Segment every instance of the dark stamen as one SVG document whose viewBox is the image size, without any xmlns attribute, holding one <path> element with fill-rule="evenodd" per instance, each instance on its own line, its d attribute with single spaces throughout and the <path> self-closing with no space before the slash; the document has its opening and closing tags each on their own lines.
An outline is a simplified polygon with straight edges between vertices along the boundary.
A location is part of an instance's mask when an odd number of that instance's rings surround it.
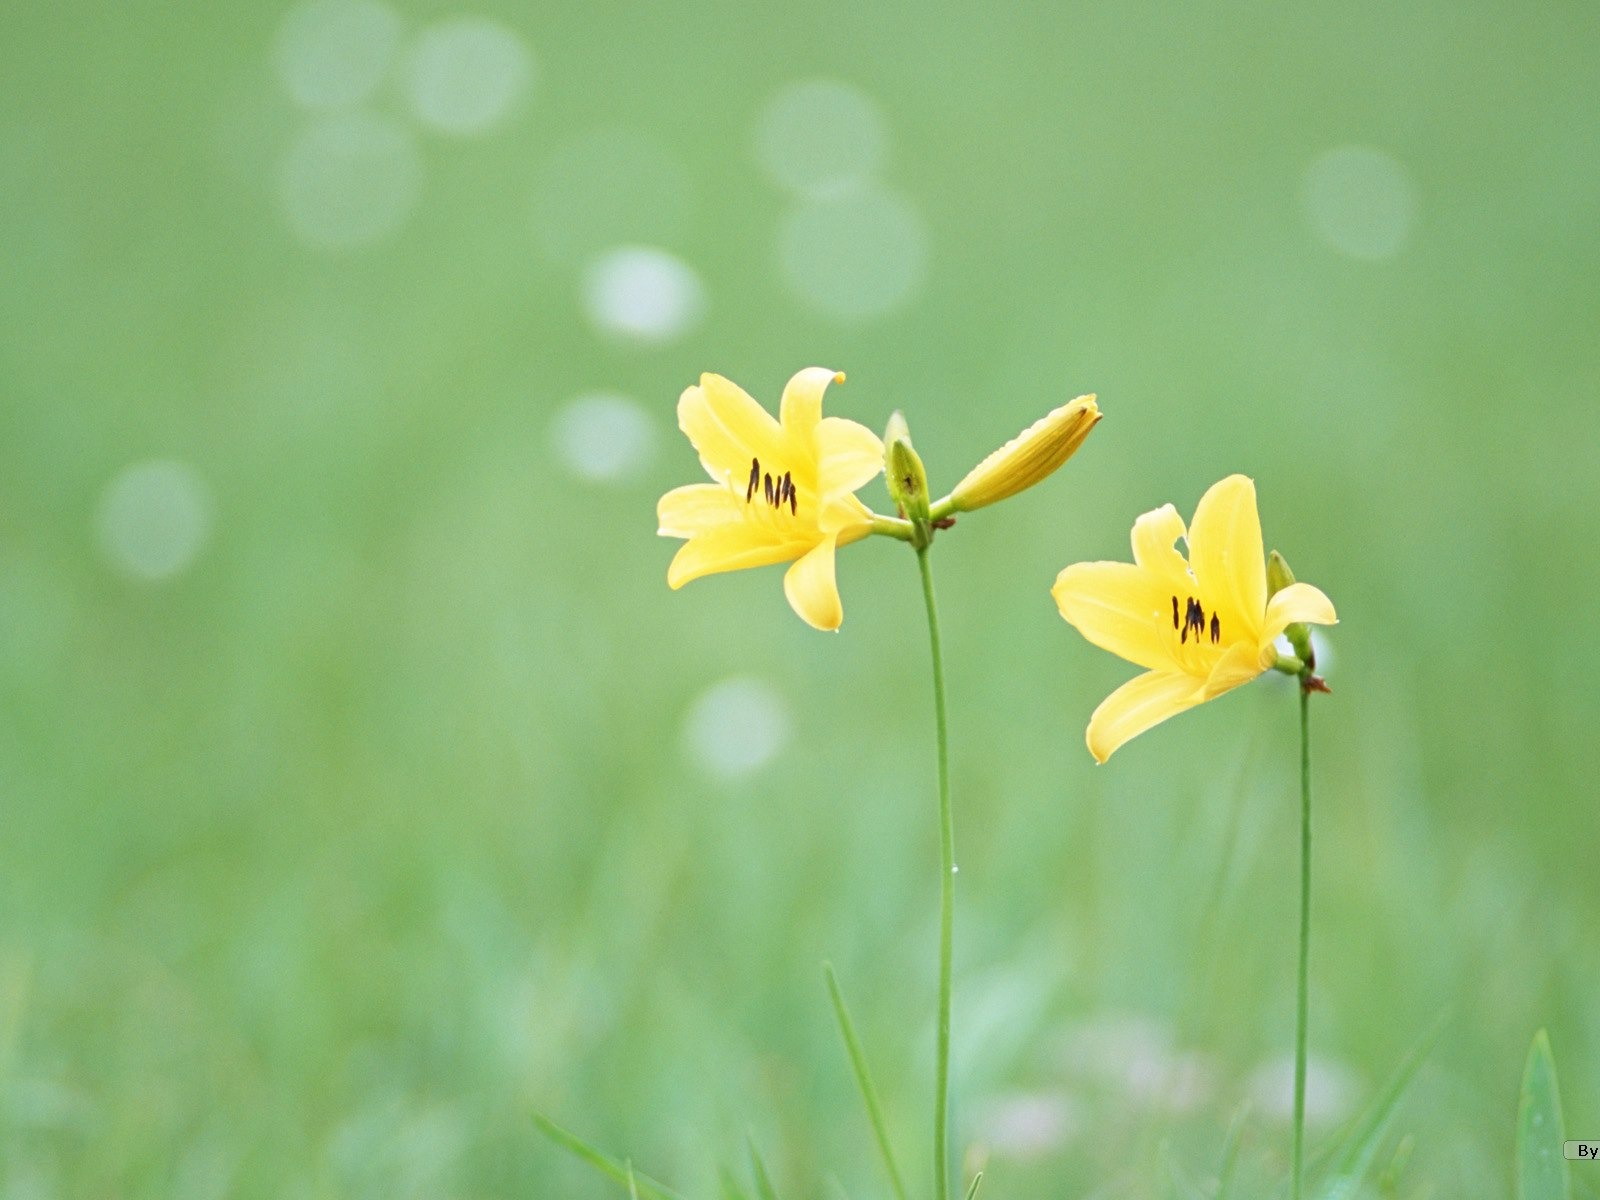
<svg viewBox="0 0 1600 1200">
<path fill-rule="evenodd" d="M 770 473 L 764 475 L 764 492 L 766 501 L 770 506 L 775 504 L 774 482 Z"/>
<path fill-rule="evenodd" d="M 1219 643 L 1220 637 L 1220 620 L 1214 612 L 1211 618 L 1210 629 L 1211 640 L 1213 644 Z"/>
<path fill-rule="evenodd" d="M 1199 600 L 1191 596 L 1187 598 L 1181 627 L 1180 642 L 1186 644 L 1189 632 L 1194 631 L 1198 643 L 1205 635 L 1207 626 L 1204 608 Z M 1219 640 L 1220 634 L 1220 625 L 1213 613 L 1212 622 L 1212 642 Z M 1177 626 L 1177 603 L 1174 595 L 1173 600 L 1175 628 Z"/>
<path fill-rule="evenodd" d="M 748 504 L 753 496 L 760 477 L 760 471 L 759 460 L 753 456 L 749 481 L 747 487 L 746 500 Z"/>
</svg>

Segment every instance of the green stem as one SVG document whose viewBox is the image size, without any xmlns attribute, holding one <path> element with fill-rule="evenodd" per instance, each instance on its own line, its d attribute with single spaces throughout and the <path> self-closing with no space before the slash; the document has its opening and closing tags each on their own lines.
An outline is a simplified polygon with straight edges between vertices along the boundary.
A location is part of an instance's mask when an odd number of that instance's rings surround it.
<svg viewBox="0 0 1600 1200">
<path fill-rule="evenodd" d="M 1292 1200 L 1302 1200 L 1303 1182 L 1305 1093 L 1307 1060 L 1308 992 L 1310 924 L 1311 841 L 1311 814 L 1309 708 L 1310 690 L 1302 686 L 1300 696 L 1301 753 L 1301 855 L 1300 910 L 1293 1132 L 1293 1155 Z"/>
<path fill-rule="evenodd" d="M 884 535 L 908 542 L 914 539 L 914 528 L 911 522 L 902 518 L 889 517 L 874 513 L 872 517 L 872 533 L 876 535 Z"/>
<path fill-rule="evenodd" d="M 948 773 L 948 735 L 943 662 L 937 609 L 927 547 L 917 550 L 930 636 L 937 740 L 937 767 L 940 813 L 941 885 L 938 1012 L 934 1117 L 934 1193 L 936 1200 L 948 1200 L 948 1108 L 951 1008 L 951 990 L 955 862 L 953 822 Z"/>
</svg>

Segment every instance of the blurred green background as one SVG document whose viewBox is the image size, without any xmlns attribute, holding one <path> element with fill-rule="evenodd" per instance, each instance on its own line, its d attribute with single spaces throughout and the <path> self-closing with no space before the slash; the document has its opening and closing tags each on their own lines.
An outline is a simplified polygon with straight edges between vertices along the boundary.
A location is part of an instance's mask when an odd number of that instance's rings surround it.
<svg viewBox="0 0 1600 1200">
<path fill-rule="evenodd" d="M 1335 695 L 1315 705 L 1317 844 L 1312 1010 L 1314 1145 L 1359 1109 L 1441 1010 L 1450 1021 L 1394 1132 L 1416 1137 L 1396 1197 L 1507 1195 L 1520 1062 L 1535 1028 L 1550 1027 L 1573 1137 L 1600 1137 L 1595 597 L 1600 293 L 1599 10 L 1588 4 L 1021 6 L 472 5 L 370 0 L 192 6 L 23 0 L 0 43 L 0 1178 L 4 1197 L 595 1197 L 616 1194 L 532 1130 L 535 1106 L 698 1196 L 753 1130 L 787 1196 L 885 1195 L 818 969 L 836 963 L 873 1061 L 905 1163 L 922 1186 L 931 1064 L 937 860 L 925 636 L 912 556 L 878 539 L 840 556 L 846 625 L 825 637 L 791 615 L 775 568 L 666 589 L 654 500 L 699 469 L 673 422 L 676 395 L 704 369 L 727 373 L 771 405 L 791 371 L 816 362 L 850 373 L 828 406 L 875 427 L 904 407 L 937 488 L 1062 399 L 1095 390 L 1108 417 L 1065 471 L 1020 499 L 964 519 L 936 548 L 949 658 L 958 857 L 956 1120 L 993 1197 L 1164 1197 L 1215 1174 L 1227 1124 L 1247 1102 L 1242 1194 L 1269 1197 L 1285 1172 L 1296 897 L 1295 701 L 1271 678 L 1148 734 L 1096 769 L 1081 741 L 1088 712 L 1133 669 L 1091 648 L 1057 617 L 1046 588 L 1070 560 L 1125 556 L 1132 517 L 1239 469 L 1257 478 L 1267 539 L 1336 600 L 1344 622 L 1325 644 Z"/>
</svg>

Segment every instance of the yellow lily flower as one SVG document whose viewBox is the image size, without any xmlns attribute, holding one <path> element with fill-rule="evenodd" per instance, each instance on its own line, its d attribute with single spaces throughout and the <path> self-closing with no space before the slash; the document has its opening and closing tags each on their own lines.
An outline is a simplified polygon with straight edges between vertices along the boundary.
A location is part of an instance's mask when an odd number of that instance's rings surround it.
<svg viewBox="0 0 1600 1200">
<path fill-rule="evenodd" d="M 1092 715 L 1085 737 L 1091 754 L 1101 764 L 1126 741 L 1172 716 L 1258 677 L 1277 663 L 1276 640 L 1292 622 L 1331 625 L 1338 621 L 1329 597 L 1309 584 L 1295 582 L 1270 595 L 1254 483 L 1244 475 L 1233 475 L 1212 486 L 1201 499 L 1189 530 L 1171 503 L 1139 517 L 1132 530 L 1133 564 L 1113 562 L 1079 563 L 1062 570 L 1051 592 L 1064 618 L 1094 644 L 1148 670 L 1109 695 Z M 1187 540 L 1188 559 L 1175 548 L 1179 538 Z"/>
<path fill-rule="evenodd" d="M 784 579 L 785 594 L 796 613 L 816 629 L 837 630 L 843 618 L 835 571 L 835 548 L 870 534 L 874 516 L 853 493 L 883 470 L 883 445 L 872 431 L 853 421 L 821 415 L 822 398 L 829 382 L 843 382 L 845 375 L 814 366 L 795 373 L 784 389 L 777 421 L 731 380 L 709 372 L 681 394 L 678 421 L 714 483 L 685 485 L 666 493 L 658 503 L 659 535 L 687 539 L 669 566 L 668 583 L 673 590 L 707 574 L 792 561 Z"/>
</svg>

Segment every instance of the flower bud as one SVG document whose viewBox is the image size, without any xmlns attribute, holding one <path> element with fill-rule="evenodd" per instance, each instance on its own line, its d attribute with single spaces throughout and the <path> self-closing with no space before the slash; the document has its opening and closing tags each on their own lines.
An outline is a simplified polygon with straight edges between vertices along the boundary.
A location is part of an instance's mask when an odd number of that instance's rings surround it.
<svg viewBox="0 0 1600 1200">
<path fill-rule="evenodd" d="M 1076 451 L 1101 416 L 1094 395 L 1085 395 L 1056 409 L 979 463 L 957 486 L 949 498 L 954 511 L 970 511 L 1008 498 L 1041 481 L 1058 468 Z"/>
<path fill-rule="evenodd" d="M 1296 578 L 1282 555 L 1274 549 L 1270 552 L 1267 565 L 1268 599 L 1295 582 Z"/>
<path fill-rule="evenodd" d="M 908 519 L 915 524 L 924 525 L 928 522 L 930 503 L 925 469 L 910 440 L 909 429 L 902 415 L 897 411 L 891 416 L 884 435 L 886 483 L 891 497 Z"/>
</svg>

